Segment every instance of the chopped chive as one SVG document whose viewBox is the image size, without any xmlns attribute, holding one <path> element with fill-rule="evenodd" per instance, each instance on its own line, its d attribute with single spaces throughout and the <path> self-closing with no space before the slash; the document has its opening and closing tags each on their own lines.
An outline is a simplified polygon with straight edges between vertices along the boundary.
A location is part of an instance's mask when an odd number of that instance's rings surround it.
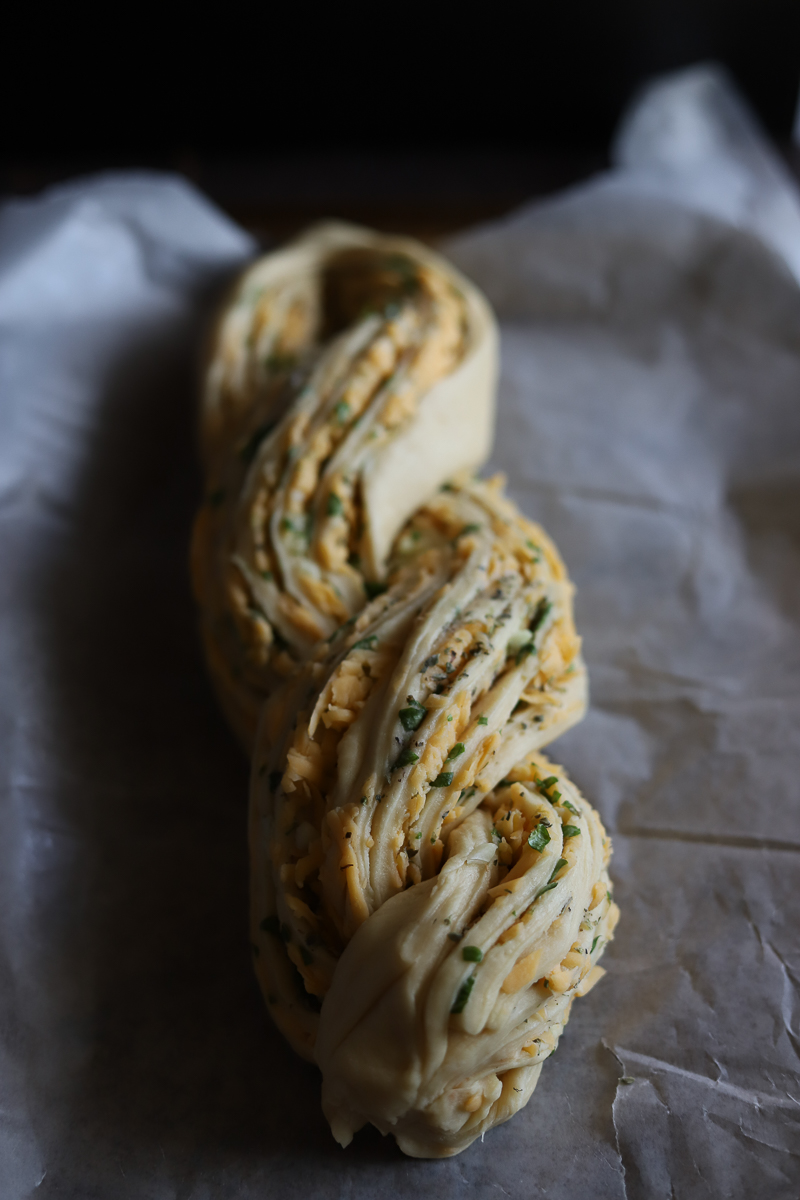
<svg viewBox="0 0 800 1200">
<path fill-rule="evenodd" d="M 408 706 L 399 710 L 399 719 L 404 729 L 409 732 L 417 729 L 424 719 L 427 714 L 427 709 L 420 703 L 412 697 L 408 697 Z"/>
<path fill-rule="evenodd" d="M 374 581 L 364 580 L 364 589 L 369 600 L 371 600 L 381 594 L 385 593 L 387 589 L 386 583 Z"/>
<path fill-rule="evenodd" d="M 579 811 L 575 807 L 568 799 L 563 799 L 561 802 L 564 807 L 565 807 L 574 814 L 578 816 L 580 815 Z"/>
<path fill-rule="evenodd" d="M 431 786 L 436 788 L 447 787 L 451 785 L 454 777 L 454 772 L 444 771 L 439 773 L 436 778 L 432 781 Z"/>
<path fill-rule="evenodd" d="M 463 948 L 462 951 L 462 957 L 464 961 L 479 963 L 483 958 L 483 952 L 479 947 L 471 945 Z"/>
<path fill-rule="evenodd" d="M 473 533 L 481 531 L 481 526 L 475 523 L 471 523 L 464 526 L 456 536 L 458 538 Z"/>
<path fill-rule="evenodd" d="M 332 491 L 328 497 L 326 509 L 327 516 L 338 516 L 343 515 L 344 510 L 341 498 Z"/>
<path fill-rule="evenodd" d="M 471 974 L 462 984 L 451 1009 L 451 1013 L 456 1014 L 462 1013 L 466 1005 L 475 983 L 475 976 Z"/>
<path fill-rule="evenodd" d="M 590 953 L 593 953 L 599 939 L 600 935 L 598 935 L 600 934 L 596 935 L 592 943 Z"/>
<path fill-rule="evenodd" d="M 537 780 L 537 787 L 540 792 L 543 792 L 550 789 L 555 784 L 558 782 L 558 778 L 554 775 L 542 780 Z"/>
<path fill-rule="evenodd" d="M 272 581 L 274 577 L 273 572 L 269 570 L 265 570 L 260 572 L 261 577 L 266 581 Z"/>
<path fill-rule="evenodd" d="M 415 763 L 419 760 L 419 756 L 409 748 L 401 753 L 394 765 L 395 768 L 400 768 Z"/>
<path fill-rule="evenodd" d="M 456 932 L 450 932 L 446 935 L 450 940 L 456 943 L 463 939 L 464 934 Z"/>
<path fill-rule="evenodd" d="M 415 836 L 416 839 L 418 840 L 422 838 L 422 832 L 417 832 Z"/>
<path fill-rule="evenodd" d="M 426 659 L 422 665 L 422 671 L 426 670 L 430 667 L 438 662 L 438 654 L 433 654 Z"/>
<path fill-rule="evenodd" d="M 572 825 L 563 825 L 562 830 L 563 836 L 565 839 L 580 835 L 581 831 L 579 827 Z"/>
<path fill-rule="evenodd" d="M 437 840 L 435 836 L 431 836 L 430 841 L 431 845 L 435 844 L 436 840 Z"/>
<path fill-rule="evenodd" d="M 363 649 L 374 649 L 377 644 L 377 635 L 369 635 L 354 643 L 352 650 Z"/>
<path fill-rule="evenodd" d="M 349 416 L 350 412 L 350 405 L 345 401 L 339 401 L 335 406 L 333 411 L 336 418 L 340 424 L 344 424 Z"/>
<path fill-rule="evenodd" d="M 450 750 L 447 756 L 447 761 L 451 761 L 461 756 L 465 751 L 465 747 L 463 743 L 457 742 Z"/>
<path fill-rule="evenodd" d="M 479 716 L 477 722 L 478 725 L 484 726 L 488 726 L 488 717 L 484 716 Z"/>
<path fill-rule="evenodd" d="M 551 840 L 548 828 L 546 824 L 542 822 L 535 827 L 531 832 L 528 839 L 528 844 L 534 849 L 541 852 Z"/>
</svg>

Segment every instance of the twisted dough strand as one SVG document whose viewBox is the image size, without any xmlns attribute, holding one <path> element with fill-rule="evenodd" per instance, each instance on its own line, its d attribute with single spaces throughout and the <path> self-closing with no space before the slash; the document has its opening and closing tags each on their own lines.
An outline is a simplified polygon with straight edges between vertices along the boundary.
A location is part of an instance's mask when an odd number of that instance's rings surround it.
<svg viewBox="0 0 800 1200">
<path fill-rule="evenodd" d="M 584 715 L 588 685 L 572 614 L 573 589 L 554 544 L 501 495 L 501 481 L 477 482 L 466 472 L 487 453 L 493 401 L 494 324 L 481 296 L 437 257 L 415 244 L 330 225 L 250 268 L 224 310 L 213 342 L 202 414 L 208 489 L 192 543 L 194 576 L 209 664 L 229 720 L 254 755 L 250 815 L 252 940 L 257 973 L 272 1015 L 295 1049 L 323 1069 L 323 1110 L 343 1146 L 366 1121 L 394 1135 L 405 1153 L 422 1157 L 454 1154 L 525 1104 L 566 1022 L 574 996 L 585 994 L 603 972 L 596 964 L 617 923 L 607 872 L 610 845 L 598 817 L 563 772 L 540 755 L 541 748 Z"/>
</svg>

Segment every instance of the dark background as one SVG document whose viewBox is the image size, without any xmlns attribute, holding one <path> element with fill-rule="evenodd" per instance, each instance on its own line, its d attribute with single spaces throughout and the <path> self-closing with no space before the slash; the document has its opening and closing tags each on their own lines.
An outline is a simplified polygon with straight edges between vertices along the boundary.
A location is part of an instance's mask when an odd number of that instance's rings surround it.
<svg viewBox="0 0 800 1200">
<path fill-rule="evenodd" d="M 635 90 L 652 74 L 712 58 L 726 65 L 780 148 L 787 154 L 800 81 L 800 4 L 795 0 L 620 0 L 547 4 L 317 4 L 285 2 L 277 5 L 142 9 L 116 8 L 90 20 L 68 5 L 50 13 L 31 3 L 7 20 L 1 55 L 4 122 L 0 194 L 27 194 L 60 179 L 111 167 L 139 166 L 177 170 L 194 180 L 225 209 L 268 241 L 322 215 L 338 215 L 433 237 L 584 177 L 604 165 L 616 122 Z"/>
</svg>

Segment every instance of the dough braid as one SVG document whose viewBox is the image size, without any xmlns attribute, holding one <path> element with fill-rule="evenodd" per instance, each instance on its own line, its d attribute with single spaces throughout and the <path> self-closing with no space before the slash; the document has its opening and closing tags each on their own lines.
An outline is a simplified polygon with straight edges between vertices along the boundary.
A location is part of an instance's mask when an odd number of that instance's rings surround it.
<svg viewBox="0 0 800 1200">
<path fill-rule="evenodd" d="M 572 616 L 572 586 L 553 542 L 501 495 L 502 480 L 476 481 L 469 472 L 489 453 L 497 334 L 484 298 L 442 260 L 415 243 L 328 224 L 248 270 L 224 309 L 212 341 L 201 422 L 208 491 L 194 530 L 193 567 L 207 657 L 225 712 L 253 758 L 250 816 L 252 941 L 257 974 L 273 1018 L 296 1050 L 323 1070 L 323 1108 L 342 1146 L 367 1122 L 393 1134 L 407 1155 L 451 1156 L 526 1103 L 572 1007 L 603 973 L 597 962 L 618 920 L 607 872 L 610 844 L 595 811 L 540 749 L 584 716 L 588 683 Z"/>
</svg>

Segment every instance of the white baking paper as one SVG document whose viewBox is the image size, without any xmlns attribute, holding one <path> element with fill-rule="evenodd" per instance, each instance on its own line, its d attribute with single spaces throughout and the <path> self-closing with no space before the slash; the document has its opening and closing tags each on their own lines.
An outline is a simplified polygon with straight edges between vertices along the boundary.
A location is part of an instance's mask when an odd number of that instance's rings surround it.
<svg viewBox="0 0 800 1200">
<path fill-rule="evenodd" d="M 251 241 L 184 183 L 166 176 L 118 175 L 74 183 L 0 212 L 0 763 L 0 1197 L 93 1200 L 520 1198 L 796 1197 L 800 1188 L 800 948 L 800 286 L 800 207 L 794 188 L 722 75 L 705 69 L 660 82 L 640 99 L 621 129 L 613 172 L 450 242 L 448 252 L 487 292 L 501 317 L 503 362 L 495 466 L 507 472 L 512 495 L 555 536 L 578 586 L 577 617 L 593 682 L 591 715 L 552 749 L 600 809 L 615 838 L 613 870 L 622 917 L 600 985 L 578 1004 L 526 1110 L 454 1160 L 413 1162 L 371 1130 L 340 1151 L 320 1114 L 317 1072 L 294 1058 L 268 1021 L 249 966 L 245 824 L 247 767 L 216 711 L 202 667 L 187 579 L 186 544 L 200 482 L 194 459 L 194 371 L 202 329 L 224 279 L 255 251 Z"/>
</svg>

